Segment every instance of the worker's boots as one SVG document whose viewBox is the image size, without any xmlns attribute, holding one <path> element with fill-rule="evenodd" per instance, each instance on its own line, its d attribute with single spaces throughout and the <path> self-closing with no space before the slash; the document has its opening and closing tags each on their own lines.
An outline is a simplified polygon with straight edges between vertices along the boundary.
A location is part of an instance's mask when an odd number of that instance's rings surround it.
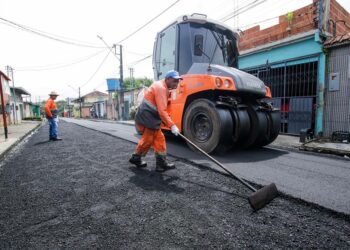
<svg viewBox="0 0 350 250">
<path fill-rule="evenodd" d="M 154 169 L 158 172 L 162 172 L 172 169 L 176 168 L 175 167 L 175 165 L 176 164 L 167 162 L 166 157 L 167 156 L 163 155 L 156 154 L 156 169 Z"/>
<path fill-rule="evenodd" d="M 135 165 L 137 166 L 135 167 L 142 168 L 147 166 L 147 163 L 144 161 L 143 160 L 142 162 L 141 155 L 137 154 L 132 154 L 131 159 L 130 157 L 129 162 Z"/>
</svg>

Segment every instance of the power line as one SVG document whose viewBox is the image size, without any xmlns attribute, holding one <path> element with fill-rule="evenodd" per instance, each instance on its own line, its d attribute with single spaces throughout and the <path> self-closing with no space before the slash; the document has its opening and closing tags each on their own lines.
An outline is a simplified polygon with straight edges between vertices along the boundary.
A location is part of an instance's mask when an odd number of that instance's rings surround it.
<svg viewBox="0 0 350 250">
<path fill-rule="evenodd" d="M 260 24 L 265 22 L 270 21 L 274 19 L 279 18 L 281 16 L 283 16 L 283 14 L 282 14 L 269 18 L 265 19 L 252 23 L 242 26 L 238 27 L 241 29 L 254 25 Z M 310 13 L 310 11 L 303 14 L 307 15 L 309 14 L 312 13 L 312 10 Z M 270 10 L 276 9 L 277 8 L 274 8 Z M 301 14 L 297 15 L 300 16 L 300 15 Z"/>
<path fill-rule="evenodd" d="M 11 27 L 15 27 L 20 29 L 43 37 L 49 39 L 59 42 L 67 44 L 81 47 L 96 48 L 105 48 L 100 46 L 91 45 L 75 42 L 74 43 L 74 39 L 69 39 L 73 41 L 65 40 L 58 38 L 61 36 L 51 34 L 43 31 L 39 30 L 26 26 L 17 23 L 4 18 L 0 17 L 0 20 L 3 21 L 2 23 L 7 25 Z"/>
<path fill-rule="evenodd" d="M 228 15 L 227 16 L 222 18 L 221 21 L 225 22 L 243 13 L 248 11 L 257 6 L 267 1 L 268 0 L 256 0 L 240 8 L 236 11 Z"/>
<path fill-rule="evenodd" d="M 119 41 L 118 44 L 119 44 L 126 40 L 135 34 L 149 24 L 163 14 L 179 2 L 181 0 L 178 0 L 176 1 L 165 9 L 160 13 L 147 22 L 139 28 L 124 38 Z"/>
<path fill-rule="evenodd" d="M 82 85 L 79 87 L 82 87 L 89 83 L 97 73 L 100 69 L 104 63 L 111 52 L 113 50 L 109 50 L 108 54 L 107 54 L 100 64 L 96 70 L 86 82 Z"/>
<path fill-rule="evenodd" d="M 145 56 L 149 54 L 150 53 L 141 53 L 128 50 L 125 50 L 124 48 L 124 50 L 126 53 L 140 56 Z"/>
<path fill-rule="evenodd" d="M 73 61 L 73 62 L 65 64 L 46 65 L 42 66 L 30 67 L 16 67 L 16 70 L 19 71 L 42 71 L 53 70 L 67 67 L 84 62 L 100 54 L 106 50 L 104 49 L 88 56 L 74 60 Z"/>
<path fill-rule="evenodd" d="M 134 66 L 139 63 L 153 56 L 151 55 L 149 55 L 139 60 L 135 61 L 131 63 L 130 62 L 130 66 Z"/>
<path fill-rule="evenodd" d="M 279 17 L 280 15 L 273 17 L 262 20 L 252 23 L 239 27 L 240 29 L 248 27 L 252 25 L 260 24 L 261 23 L 275 19 Z"/>
</svg>

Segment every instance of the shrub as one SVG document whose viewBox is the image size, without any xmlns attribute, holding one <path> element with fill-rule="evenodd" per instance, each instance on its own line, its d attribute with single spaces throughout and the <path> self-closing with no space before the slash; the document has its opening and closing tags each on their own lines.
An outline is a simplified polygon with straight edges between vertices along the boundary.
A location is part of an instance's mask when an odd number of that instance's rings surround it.
<svg viewBox="0 0 350 250">
<path fill-rule="evenodd" d="M 25 117 L 27 118 L 23 118 L 23 120 L 38 121 L 42 121 L 42 118 L 40 117 Z"/>
</svg>

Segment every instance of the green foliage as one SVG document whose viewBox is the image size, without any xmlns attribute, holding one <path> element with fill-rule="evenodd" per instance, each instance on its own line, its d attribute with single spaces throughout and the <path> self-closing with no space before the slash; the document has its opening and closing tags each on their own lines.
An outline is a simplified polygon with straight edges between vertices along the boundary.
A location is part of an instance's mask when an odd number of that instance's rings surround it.
<svg viewBox="0 0 350 250">
<path fill-rule="evenodd" d="M 27 118 L 23 118 L 23 120 L 38 121 L 42 121 L 42 118 L 40 117 L 25 117 Z"/>
<path fill-rule="evenodd" d="M 144 86 L 150 86 L 153 82 L 153 80 L 146 77 L 142 78 L 134 78 L 133 81 L 133 85 L 132 87 L 131 80 L 129 77 L 124 79 L 124 86 L 126 90 L 129 90 L 134 88 L 138 88 Z"/>
<path fill-rule="evenodd" d="M 63 100 L 58 100 L 60 101 L 55 101 L 57 106 L 57 108 L 59 111 L 59 115 L 62 116 L 63 116 L 64 107 L 68 107 L 67 101 Z"/>
</svg>

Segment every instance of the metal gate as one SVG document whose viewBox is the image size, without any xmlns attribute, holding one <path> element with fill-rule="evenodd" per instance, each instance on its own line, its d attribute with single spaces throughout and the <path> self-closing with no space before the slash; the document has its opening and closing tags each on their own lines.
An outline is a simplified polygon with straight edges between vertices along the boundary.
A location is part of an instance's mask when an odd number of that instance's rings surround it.
<svg viewBox="0 0 350 250">
<path fill-rule="evenodd" d="M 245 71 L 258 77 L 263 80 L 266 85 L 270 87 L 273 98 L 272 101 L 275 107 L 280 108 L 281 112 L 281 133 L 290 134 L 299 134 L 301 129 L 306 128 L 314 129 L 315 125 L 315 115 L 317 84 L 318 61 L 313 58 L 309 58 L 296 61 L 291 61 L 275 64 L 266 64 L 265 66 L 246 70 Z"/>
</svg>

